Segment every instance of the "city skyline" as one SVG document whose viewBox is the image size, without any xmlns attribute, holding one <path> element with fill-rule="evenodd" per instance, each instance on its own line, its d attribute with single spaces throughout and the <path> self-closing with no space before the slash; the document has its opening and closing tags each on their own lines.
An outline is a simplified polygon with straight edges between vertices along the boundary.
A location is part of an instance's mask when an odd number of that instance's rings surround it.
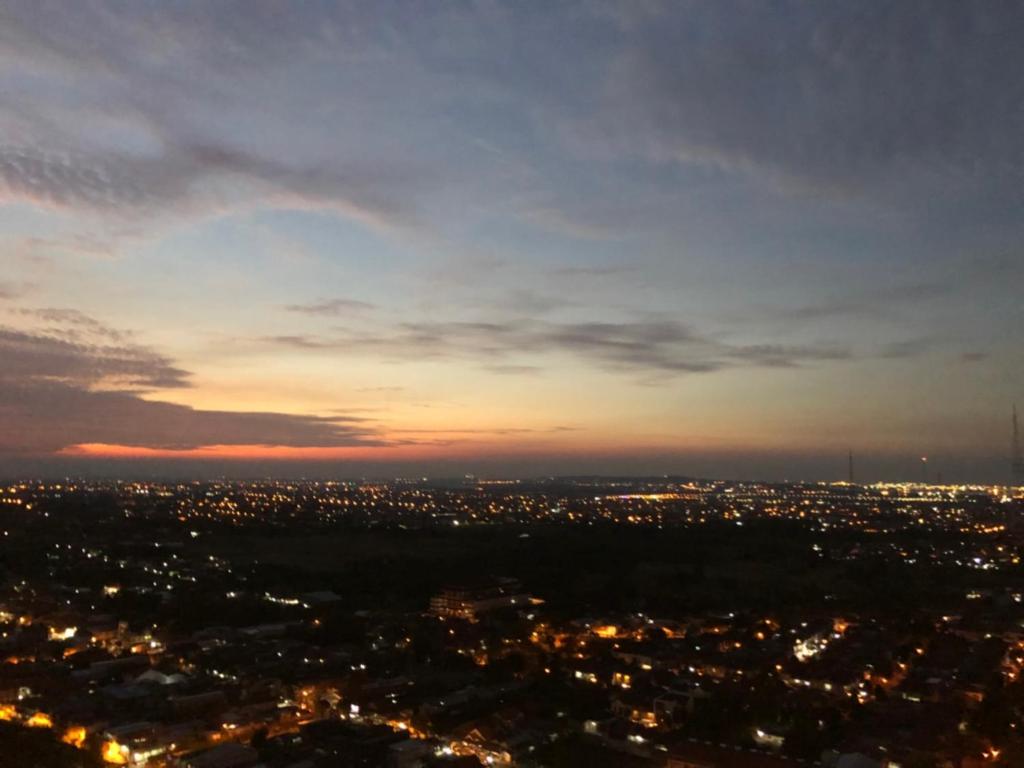
<svg viewBox="0 0 1024 768">
<path fill-rule="evenodd" d="M 842 480 L 856 467 L 857 479 L 1005 483 L 1011 476 L 1011 408 L 1024 402 L 1021 188 L 1024 8 L 1010 4 L 941 2 L 885 4 L 719 3 L 479 3 L 455 6 L 390 3 L 50 4 L 12 2 L 0 9 L 0 233 L 0 474 L 312 476 L 658 474 L 764 480 Z"/>
</svg>

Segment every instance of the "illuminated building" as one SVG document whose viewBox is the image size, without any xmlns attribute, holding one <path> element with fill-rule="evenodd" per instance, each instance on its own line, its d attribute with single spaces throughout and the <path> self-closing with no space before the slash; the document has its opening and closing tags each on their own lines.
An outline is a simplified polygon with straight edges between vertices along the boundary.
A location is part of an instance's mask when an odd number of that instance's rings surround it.
<svg viewBox="0 0 1024 768">
<path fill-rule="evenodd" d="M 521 583 L 515 579 L 502 578 L 484 585 L 469 587 L 447 587 L 438 594 L 431 598 L 430 609 L 433 614 L 438 616 L 474 620 L 484 613 L 499 609 L 519 606 L 524 607 L 533 604 L 534 600 L 521 591 Z"/>
</svg>

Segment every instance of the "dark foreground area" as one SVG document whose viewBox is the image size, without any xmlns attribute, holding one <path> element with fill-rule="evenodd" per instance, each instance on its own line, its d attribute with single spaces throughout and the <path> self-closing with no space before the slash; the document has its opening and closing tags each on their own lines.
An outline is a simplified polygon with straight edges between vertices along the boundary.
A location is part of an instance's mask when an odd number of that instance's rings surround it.
<svg viewBox="0 0 1024 768">
<path fill-rule="evenodd" d="M 1018 502 L 999 490 L 836 486 L 732 486 L 668 480 L 607 484 L 585 481 L 509 489 L 352 484 L 10 484 L 3 491 L 0 573 L 0 765 L 317 768 L 321 766 L 590 765 L 707 768 L 734 766 L 1011 766 L 1024 764 L 1024 611 Z"/>
</svg>

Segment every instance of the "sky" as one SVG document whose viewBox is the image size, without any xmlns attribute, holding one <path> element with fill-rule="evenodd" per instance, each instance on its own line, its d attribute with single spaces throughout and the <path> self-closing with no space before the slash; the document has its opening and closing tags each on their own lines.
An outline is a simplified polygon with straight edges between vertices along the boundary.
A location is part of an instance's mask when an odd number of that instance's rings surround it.
<svg viewBox="0 0 1024 768">
<path fill-rule="evenodd" d="M 1024 6 L 1014 2 L 685 2 L 263 2 L 120 2 L 8 0 L 0 12 L 0 473 L 269 474 L 288 476 L 663 474 L 755 479 L 844 479 L 851 449 L 859 480 L 1005 481 L 1008 477 L 1011 405 L 1024 402 L 1024 215 Z"/>
</svg>

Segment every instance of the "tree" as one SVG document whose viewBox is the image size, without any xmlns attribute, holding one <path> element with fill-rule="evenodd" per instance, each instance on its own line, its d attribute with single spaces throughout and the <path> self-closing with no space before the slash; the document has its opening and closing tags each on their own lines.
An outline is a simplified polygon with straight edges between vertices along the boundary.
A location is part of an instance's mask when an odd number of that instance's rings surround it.
<svg viewBox="0 0 1024 768">
<path fill-rule="evenodd" d="M 89 751 L 80 750 L 59 741 L 54 732 L 48 729 L 23 727 L 12 723 L 0 722 L 0 768 L 25 768 L 30 765 L 34 768 L 102 768 L 99 756 Z"/>
</svg>

